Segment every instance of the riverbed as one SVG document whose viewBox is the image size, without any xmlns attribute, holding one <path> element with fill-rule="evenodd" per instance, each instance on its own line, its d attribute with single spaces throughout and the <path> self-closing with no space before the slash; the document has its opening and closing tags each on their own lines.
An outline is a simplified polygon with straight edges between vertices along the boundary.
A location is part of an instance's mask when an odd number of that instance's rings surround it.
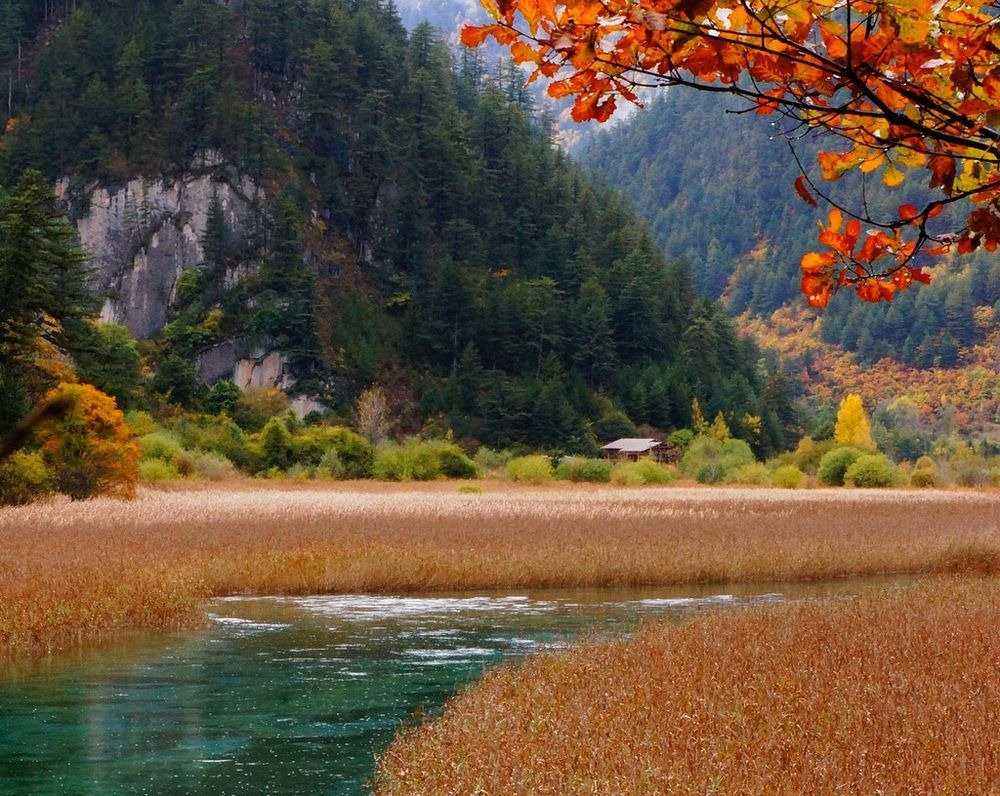
<svg viewBox="0 0 1000 796">
<path fill-rule="evenodd" d="M 583 634 L 625 634 L 640 621 L 682 617 L 694 611 L 741 608 L 786 600 L 842 598 L 878 581 L 868 580 L 809 585 L 765 584 L 748 588 L 724 587 L 611 590 L 575 590 L 494 594 L 429 594 L 417 596 L 344 596 L 228 598 L 211 602 L 206 630 L 165 635 L 137 635 L 72 654 L 8 665 L 0 690 L 4 730 L 0 738 L 0 792 L 15 794 L 247 794 L 365 794 L 376 756 L 403 724 L 437 714 L 451 695 L 478 677 L 486 667 L 570 642 Z"/>
</svg>

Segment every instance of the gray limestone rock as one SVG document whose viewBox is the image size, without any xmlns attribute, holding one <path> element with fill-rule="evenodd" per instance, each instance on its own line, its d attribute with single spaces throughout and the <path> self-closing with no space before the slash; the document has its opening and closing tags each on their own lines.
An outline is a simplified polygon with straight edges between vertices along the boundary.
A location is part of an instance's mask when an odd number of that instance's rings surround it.
<svg viewBox="0 0 1000 796">
<path fill-rule="evenodd" d="M 242 229 L 248 217 L 252 200 L 260 191 L 248 178 L 234 183 L 218 180 L 211 173 L 188 174 L 175 180 L 148 180 L 136 178 L 117 188 L 95 187 L 89 191 L 86 210 L 76 223 L 81 242 L 90 257 L 91 285 L 104 300 L 102 319 L 125 326 L 139 340 L 155 337 L 164 327 L 179 275 L 185 270 L 196 266 L 203 261 L 202 241 L 213 197 L 218 198 L 227 226 L 232 230 Z M 68 181 L 62 181 L 56 190 L 64 196 L 69 190 Z"/>
</svg>

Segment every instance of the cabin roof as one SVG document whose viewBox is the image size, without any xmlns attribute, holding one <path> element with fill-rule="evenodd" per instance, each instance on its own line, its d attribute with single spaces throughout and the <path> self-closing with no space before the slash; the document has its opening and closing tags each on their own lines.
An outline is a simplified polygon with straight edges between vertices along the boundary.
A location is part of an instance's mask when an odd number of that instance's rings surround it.
<svg viewBox="0 0 1000 796">
<path fill-rule="evenodd" d="M 660 441 L 649 438 L 622 438 L 603 446 L 602 450 L 623 452 L 624 453 L 642 453 L 653 449 L 661 445 Z"/>
</svg>

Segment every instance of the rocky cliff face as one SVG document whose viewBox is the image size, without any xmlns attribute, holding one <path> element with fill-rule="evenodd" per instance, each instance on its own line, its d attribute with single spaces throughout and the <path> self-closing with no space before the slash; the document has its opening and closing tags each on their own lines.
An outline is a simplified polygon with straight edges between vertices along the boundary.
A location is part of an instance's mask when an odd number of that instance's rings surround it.
<svg viewBox="0 0 1000 796">
<path fill-rule="evenodd" d="M 83 215 L 76 221 L 81 243 L 90 256 L 91 285 L 104 300 L 101 319 L 126 326 L 134 337 L 141 340 L 155 337 L 165 326 L 179 275 L 203 261 L 202 241 L 211 204 L 218 201 L 228 228 L 234 231 L 244 228 L 254 199 L 260 197 L 260 190 L 249 179 L 223 180 L 210 173 L 192 173 L 173 180 L 136 178 L 116 188 L 95 187 L 85 194 Z M 70 187 L 64 181 L 57 190 L 65 197 Z"/>
<path fill-rule="evenodd" d="M 102 321 L 124 325 L 137 340 L 156 338 L 167 323 L 179 276 L 186 270 L 204 262 L 203 240 L 212 203 L 217 200 L 227 228 L 234 237 L 239 237 L 264 199 L 260 188 L 247 178 L 223 178 L 213 171 L 192 172 L 172 180 L 136 178 L 116 187 L 94 186 L 72 200 L 79 209 L 76 224 L 82 245 L 88 254 L 92 288 L 103 300 Z M 244 389 L 251 387 L 275 387 L 290 390 L 295 387 L 287 372 L 287 356 L 241 340 L 231 340 L 208 349 L 199 356 L 196 363 L 202 380 L 210 384 L 228 378 Z M 299 396 L 303 413 L 321 408 L 317 403 Z M 63 199 L 70 199 L 70 183 L 62 180 L 56 191 Z M 219 165 L 208 157 L 201 165 L 208 167 Z M 227 281 L 239 280 L 240 273 L 228 274 Z"/>
</svg>

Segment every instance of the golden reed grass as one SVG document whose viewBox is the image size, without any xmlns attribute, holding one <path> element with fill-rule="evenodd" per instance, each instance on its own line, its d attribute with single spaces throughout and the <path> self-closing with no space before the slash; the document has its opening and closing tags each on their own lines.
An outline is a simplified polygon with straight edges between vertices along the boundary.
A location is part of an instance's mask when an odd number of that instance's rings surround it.
<svg viewBox="0 0 1000 796">
<path fill-rule="evenodd" d="M 49 649 L 119 629 L 188 625 L 199 620 L 204 598 L 232 594 L 368 593 L 811 580 L 856 575 L 942 571 L 1000 572 L 1000 506 L 996 494 L 828 491 L 802 492 L 695 489 L 511 488 L 489 484 L 482 495 L 460 495 L 455 484 L 272 487 L 245 486 L 177 492 L 143 490 L 131 504 L 103 499 L 79 503 L 55 502 L 0 510 L 0 652 Z"/>
<path fill-rule="evenodd" d="M 647 626 L 634 639 L 594 642 L 493 671 L 469 691 L 451 700 L 440 719 L 401 733 L 382 757 L 375 791 L 385 796 L 471 794 L 982 794 L 1000 792 L 1000 584 L 967 579 L 851 599 L 702 615 L 682 625 Z"/>
</svg>

